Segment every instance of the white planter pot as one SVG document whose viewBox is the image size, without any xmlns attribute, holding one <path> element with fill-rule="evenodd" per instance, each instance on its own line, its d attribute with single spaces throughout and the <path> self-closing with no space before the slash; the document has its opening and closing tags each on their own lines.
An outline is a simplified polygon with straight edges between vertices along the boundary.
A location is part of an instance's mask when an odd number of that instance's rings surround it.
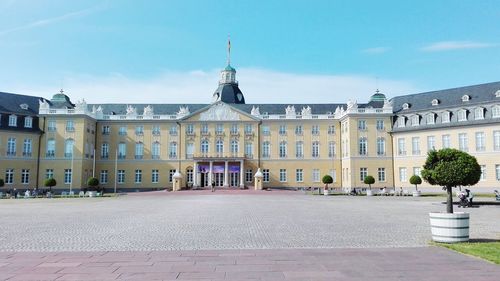
<svg viewBox="0 0 500 281">
<path fill-rule="evenodd" d="M 97 192 L 95 191 L 88 191 L 88 196 L 91 197 L 96 197 L 97 196 Z"/>
<path fill-rule="evenodd" d="M 433 241 L 439 242 L 450 243 L 465 242 L 469 240 L 469 213 L 457 212 L 459 213 L 429 213 L 432 236 Z"/>
<path fill-rule="evenodd" d="M 367 191 L 366 189 L 366 196 L 373 196 L 373 191 L 368 189 Z"/>
<path fill-rule="evenodd" d="M 323 191 L 324 196 L 326 196 L 330 195 L 330 193 L 329 189 L 324 189 L 324 193 Z"/>
<path fill-rule="evenodd" d="M 421 191 L 413 191 L 413 197 L 420 197 L 421 195 Z"/>
</svg>

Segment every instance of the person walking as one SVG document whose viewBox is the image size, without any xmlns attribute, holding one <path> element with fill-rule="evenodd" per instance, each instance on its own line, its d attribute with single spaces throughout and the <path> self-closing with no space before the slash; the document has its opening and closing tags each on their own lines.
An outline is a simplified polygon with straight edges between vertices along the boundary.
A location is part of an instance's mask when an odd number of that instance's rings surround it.
<svg viewBox="0 0 500 281">
<path fill-rule="evenodd" d="M 216 182 L 212 181 L 211 186 L 211 191 L 214 192 L 215 192 L 215 183 Z"/>
</svg>

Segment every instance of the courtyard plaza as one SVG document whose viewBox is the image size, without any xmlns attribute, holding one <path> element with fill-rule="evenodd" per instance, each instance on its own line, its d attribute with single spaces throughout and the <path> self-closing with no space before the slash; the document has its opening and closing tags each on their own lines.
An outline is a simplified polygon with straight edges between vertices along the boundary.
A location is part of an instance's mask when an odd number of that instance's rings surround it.
<svg viewBox="0 0 500 281">
<path fill-rule="evenodd" d="M 0 230 L 0 280 L 254 280 L 471 280 L 470 274 L 474 274 L 473 280 L 498 280 L 500 267 L 481 260 L 429 245 L 430 235 L 428 212 L 444 210 L 443 197 L 419 197 L 310 196 L 300 192 L 286 191 L 219 190 L 214 193 L 205 190 L 197 191 L 132 193 L 112 198 L 17 199 L 0 200 L 0 212 L 3 218 Z M 500 238 L 500 208 L 494 204 L 466 209 L 471 215 L 471 240 L 496 240 Z"/>
</svg>

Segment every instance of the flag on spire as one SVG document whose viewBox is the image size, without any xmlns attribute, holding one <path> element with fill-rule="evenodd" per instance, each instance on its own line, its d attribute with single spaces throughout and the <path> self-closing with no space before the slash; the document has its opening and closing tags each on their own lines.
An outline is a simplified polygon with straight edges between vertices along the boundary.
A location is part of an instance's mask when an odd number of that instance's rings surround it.
<svg viewBox="0 0 500 281">
<path fill-rule="evenodd" d="M 230 65 L 230 56 L 231 48 L 230 35 L 228 35 L 228 52 L 227 57 L 228 55 L 227 60 L 227 64 Z"/>
</svg>

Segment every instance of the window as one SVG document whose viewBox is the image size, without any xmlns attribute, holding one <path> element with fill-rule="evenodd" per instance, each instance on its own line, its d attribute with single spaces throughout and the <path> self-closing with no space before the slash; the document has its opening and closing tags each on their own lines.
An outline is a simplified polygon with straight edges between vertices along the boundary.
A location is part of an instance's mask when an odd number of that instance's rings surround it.
<svg viewBox="0 0 500 281">
<path fill-rule="evenodd" d="M 358 129 L 361 130 L 366 130 L 366 120 L 358 120 Z"/>
<path fill-rule="evenodd" d="M 263 176 L 263 182 L 269 182 L 270 180 L 270 173 L 269 169 L 264 169 L 262 170 Z"/>
<path fill-rule="evenodd" d="M 334 141 L 330 141 L 328 144 L 328 157 L 330 158 L 334 158 L 336 154 L 336 143 Z"/>
<path fill-rule="evenodd" d="M 9 156 L 15 156 L 16 154 L 16 138 L 8 138 L 7 146 L 7 150 L 6 155 Z"/>
<path fill-rule="evenodd" d="M 118 159 L 125 159 L 126 157 L 126 143 L 125 143 L 122 142 L 118 144 Z"/>
<path fill-rule="evenodd" d="M 177 134 L 177 127 L 176 125 L 172 125 L 169 130 L 169 134 L 172 136 L 176 136 Z"/>
<path fill-rule="evenodd" d="M 404 109 L 409 109 L 410 108 L 410 104 L 406 103 L 405 102 L 402 106 L 402 109 L 406 110 Z"/>
<path fill-rule="evenodd" d="M 412 155 L 420 155 L 420 138 L 418 137 L 412 137 Z"/>
<path fill-rule="evenodd" d="M 386 180 L 386 175 L 385 168 L 378 168 L 378 181 L 381 182 L 385 182 Z"/>
<path fill-rule="evenodd" d="M 296 158 L 303 158 L 304 156 L 303 142 L 301 141 L 297 141 L 296 144 L 295 148 L 296 154 Z"/>
<path fill-rule="evenodd" d="M 334 183 L 338 182 L 337 181 L 336 175 L 336 171 L 335 169 L 331 169 L 330 171 L 329 169 L 329 174 L 332 178 Z"/>
<path fill-rule="evenodd" d="M 176 170 L 172 169 L 170 170 L 169 171 L 169 182 L 172 183 L 173 181 L 173 175 L 174 175 Z"/>
<path fill-rule="evenodd" d="M 435 136 L 428 136 L 427 139 L 427 149 L 428 151 L 435 150 Z"/>
<path fill-rule="evenodd" d="M 54 177 L 54 170 L 52 169 L 46 169 L 45 174 L 45 179 L 55 178 Z"/>
<path fill-rule="evenodd" d="M 160 135 L 161 133 L 161 129 L 159 125 L 153 125 L 152 130 L 152 134 L 155 135 Z"/>
<path fill-rule="evenodd" d="M 64 183 L 67 184 L 71 184 L 72 182 L 72 169 L 64 169 Z"/>
<path fill-rule="evenodd" d="M 169 158 L 172 159 L 176 159 L 177 157 L 177 142 L 170 142 L 169 145 Z"/>
<path fill-rule="evenodd" d="M 30 139 L 24 139 L 23 148 L 23 156 L 26 157 L 31 157 L 32 153 L 32 140 Z"/>
<path fill-rule="evenodd" d="M 397 120 L 399 121 L 397 121 L 398 123 L 398 127 L 405 127 L 405 123 L 406 121 L 404 116 L 399 116 Z"/>
<path fill-rule="evenodd" d="M 379 130 L 384 130 L 385 126 L 384 124 L 384 120 L 376 120 L 376 129 Z"/>
<path fill-rule="evenodd" d="M 279 135 L 286 135 L 287 131 L 286 125 L 280 125 L 279 128 Z"/>
<path fill-rule="evenodd" d="M 312 135 L 319 135 L 320 131 L 319 125 L 313 125 L 311 131 Z"/>
<path fill-rule="evenodd" d="M 319 143 L 318 141 L 314 141 L 312 144 L 312 157 L 315 158 L 319 158 Z"/>
<path fill-rule="evenodd" d="M 495 165 L 496 176 L 496 180 L 499 181 L 500 181 L 500 165 L 496 164 L 498 165 Z"/>
<path fill-rule="evenodd" d="M 245 124 L 245 126 L 244 130 L 246 135 L 251 135 L 253 132 L 253 125 L 251 124 Z"/>
<path fill-rule="evenodd" d="M 458 121 L 467 121 L 467 111 L 464 109 L 462 109 L 458 111 L 457 114 Z"/>
<path fill-rule="evenodd" d="M 47 130 L 50 132 L 56 131 L 56 121 L 54 120 L 48 120 L 48 125 Z"/>
<path fill-rule="evenodd" d="M 398 138 L 398 155 L 406 155 L 405 143 L 405 139 L 403 138 Z"/>
<path fill-rule="evenodd" d="M 12 127 L 17 127 L 17 116 L 15 115 L 10 115 L 9 117 L 9 121 L 8 125 Z"/>
<path fill-rule="evenodd" d="M 193 181 L 194 172 L 192 168 L 188 168 L 186 171 L 187 183 L 191 183 L 192 185 Z"/>
<path fill-rule="evenodd" d="M 25 117 L 24 127 L 27 128 L 32 128 L 33 118 L 31 117 Z"/>
<path fill-rule="evenodd" d="M 448 111 L 444 112 L 443 112 L 441 116 L 442 120 L 441 122 L 444 123 L 449 123 L 450 121 L 450 112 L 446 112 Z"/>
<path fill-rule="evenodd" d="M 159 181 L 159 170 L 157 169 L 153 169 L 152 171 L 152 175 L 151 182 L 154 183 L 158 183 Z M 189 178 L 188 181 L 189 182 L 192 182 L 192 177 L 193 173 L 191 169 L 191 181 L 189 181 Z"/>
<path fill-rule="evenodd" d="M 493 143 L 494 149 L 495 151 L 499 151 L 500 149 L 500 131 L 494 131 L 493 134 Z"/>
<path fill-rule="evenodd" d="M 302 135 L 303 133 L 303 126 L 301 125 L 297 125 L 295 129 L 295 134 L 298 135 Z"/>
<path fill-rule="evenodd" d="M 407 182 L 407 169 L 405 167 L 401 167 L 400 169 L 399 167 L 399 178 L 400 182 Z"/>
<path fill-rule="evenodd" d="M 431 101 L 431 105 L 433 106 L 437 106 L 439 104 L 439 100 L 438 99 L 434 99 Z"/>
<path fill-rule="evenodd" d="M 142 183 L 142 170 L 136 169 L 135 172 L 135 183 Z"/>
<path fill-rule="evenodd" d="M 368 171 L 366 167 L 362 167 L 361 169 L 360 167 L 360 181 L 363 182 L 367 176 L 368 175 Z"/>
<path fill-rule="evenodd" d="M 313 169 L 312 172 L 312 181 L 316 183 L 319 182 L 320 182 L 320 170 L 318 169 Z"/>
<path fill-rule="evenodd" d="M 224 151 L 224 144 L 223 140 L 219 139 L 216 142 L 216 153 L 218 154 L 222 154 Z"/>
<path fill-rule="evenodd" d="M 218 135 L 222 135 L 224 130 L 224 128 L 223 124 L 216 124 L 216 128 L 215 133 Z"/>
<path fill-rule="evenodd" d="M 329 125 L 328 128 L 328 134 L 331 135 L 335 134 L 335 125 Z"/>
<path fill-rule="evenodd" d="M 86 142 L 84 146 L 84 150 L 85 158 L 88 158 L 89 156 L 90 147 L 89 149 L 89 143 Z"/>
<path fill-rule="evenodd" d="M 268 141 L 264 141 L 266 142 L 263 142 L 262 147 L 262 157 L 265 158 L 269 158 L 270 156 L 270 143 Z"/>
<path fill-rule="evenodd" d="M 30 170 L 28 169 L 22 169 L 21 178 L 21 183 L 24 184 L 29 184 L 29 182 Z"/>
<path fill-rule="evenodd" d="M 477 132 L 475 133 L 476 141 L 476 151 L 484 151 L 485 149 L 485 133 L 483 132 Z"/>
<path fill-rule="evenodd" d="M 122 184 L 125 183 L 125 170 L 118 170 L 118 184 Z"/>
<path fill-rule="evenodd" d="M 419 126 L 420 116 L 418 115 L 413 115 L 411 118 L 411 122 L 412 126 Z"/>
<path fill-rule="evenodd" d="M 202 124 L 201 125 L 200 130 L 201 134 L 205 135 L 208 134 L 209 130 L 208 129 L 208 124 L 204 123 Z"/>
<path fill-rule="evenodd" d="M 459 149 L 463 151 L 468 151 L 468 143 L 467 134 L 465 133 L 461 133 L 457 136 L 459 136 Z"/>
<path fill-rule="evenodd" d="M 73 120 L 67 120 L 66 123 L 66 131 L 69 132 L 73 132 L 75 131 L 74 122 Z"/>
<path fill-rule="evenodd" d="M 107 143 L 103 143 L 101 146 L 101 159 L 108 159 L 109 157 L 109 144 Z"/>
<path fill-rule="evenodd" d="M 252 182 L 253 180 L 253 170 L 251 169 L 246 169 L 245 172 L 245 181 L 248 182 Z"/>
<path fill-rule="evenodd" d="M 480 181 L 485 181 L 486 179 L 486 167 L 485 165 L 481 165 L 480 168 L 481 170 Z"/>
<path fill-rule="evenodd" d="M 266 136 L 269 135 L 270 135 L 270 129 L 268 125 L 263 125 L 262 128 L 262 134 Z"/>
<path fill-rule="evenodd" d="M 497 106 L 493 106 L 492 109 L 492 118 L 500 118 L 500 106 L 496 105 Z"/>
<path fill-rule="evenodd" d="M 280 169 L 279 174 L 279 178 L 280 182 L 286 182 L 287 180 L 287 176 L 286 169 Z"/>
<path fill-rule="evenodd" d="M 13 184 L 14 176 L 14 169 L 6 169 L 5 176 L 5 183 L 8 184 Z"/>
<path fill-rule="evenodd" d="M 470 96 L 466 95 L 463 95 L 462 98 L 462 102 L 466 102 L 470 100 Z"/>
<path fill-rule="evenodd" d="M 239 144 L 238 140 L 234 139 L 232 140 L 231 141 L 231 153 L 234 155 L 238 154 L 239 150 Z"/>
<path fill-rule="evenodd" d="M 74 140 L 72 139 L 67 139 L 65 142 L 65 152 L 64 156 L 67 158 L 69 158 L 73 157 L 74 144 Z"/>
<path fill-rule="evenodd" d="M 143 159 L 144 148 L 144 144 L 141 142 L 137 142 L 135 145 L 135 159 Z"/>
<path fill-rule="evenodd" d="M 108 170 L 101 170 L 100 175 L 100 184 L 107 184 L 108 182 Z"/>
<path fill-rule="evenodd" d="M 413 167 L 413 175 L 416 175 L 420 177 L 421 175 L 421 168 L 419 167 Z"/>
<path fill-rule="evenodd" d="M 119 129 L 119 134 L 120 136 L 124 136 L 127 135 L 127 127 L 125 126 L 120 126 Z"/>
<path fill-rule="evenodd" d="M 450 135 L 443 135 L 442 138 L 442 147 L 445 148 L 450 148 Z"/>
<path fill-rule="evenodd" d="M 204 139 L 201 142 L 200 148 L 200 152 L 204 154 L 208 153 L 209 151 L 209 144 L 208 140 Z"/>
<path fill-rule="evenodd" d="M 474 110 L 474 114 L 475 120 L 480 120 L 484 119 L 484 108 L 479 107 Z"/>
<path fill-rule="evenodd" d="M 235 123 L 233 124 L 231 124 L 230 134 L 231 133 L 233 135 L 237 135 L 239 132 L 239 125 Z"/>
<path fill-rule="evenodd" d="M 254 157 L 253 156 L 253 144 L 249 142 L 245 143 L 245 157 L 250 158 Z"/>
<path fill-rule="evenodd" d="M 138 126 L 136 126 L 135 129 L 135 135 L 140 136 L 142 136 L 144 133 L 144 126 L 140 125 Z"/>
<path fill-rule="evenodd" d="M 160 142 L 156 141 L 152 143 L 152 159 L 160 159 L 161 151 L 161 147 Z"/>
<path fill-rule="evenodd" d="M 102 127 L 102 135 L 109 135 L 110 133 L 110 127 L 111 126 L 105 125 L 103 126 Z"/>
<path fill-rule="evenodd" d="M 279 157 L 282 158 L 286 158 L 287 156 L 287 143 L 285 141 L 281 141 L 283 142 L 280 142 L 279 147 Z"/>
<path fill-rule="evenodd" d="M 378 156 L 382 156 L 385 155 L 385 138 L 382 137 L 378 137 L 377 140 L 377 154 Z"/>
<path fill-rule="evenodd" d="M 296 169 L 296 182 L 303 182 L 303 169 Z"/>
<path fill-rule="evenodd" d="M 431 113 L 427 115 L 426 118 L 426 123 L 429 124 L 435 124 L 435 114 L 433 113 Z"/>
<path fill-rule="evenodd" d="M 363 137 L 359 139 L 359 155 L 363 156 L 366 155 L 367 155 L 367 138 L 365 137 Z"/>
<path fill-rule="evenodd" d="M 55 140 L 53 139 L 48 139 L 47 142 L 46 152 L 46 156 L 47 158 L 51 157 L 55 157 L 55 147 L 56 149 Z"/>
</svg>

